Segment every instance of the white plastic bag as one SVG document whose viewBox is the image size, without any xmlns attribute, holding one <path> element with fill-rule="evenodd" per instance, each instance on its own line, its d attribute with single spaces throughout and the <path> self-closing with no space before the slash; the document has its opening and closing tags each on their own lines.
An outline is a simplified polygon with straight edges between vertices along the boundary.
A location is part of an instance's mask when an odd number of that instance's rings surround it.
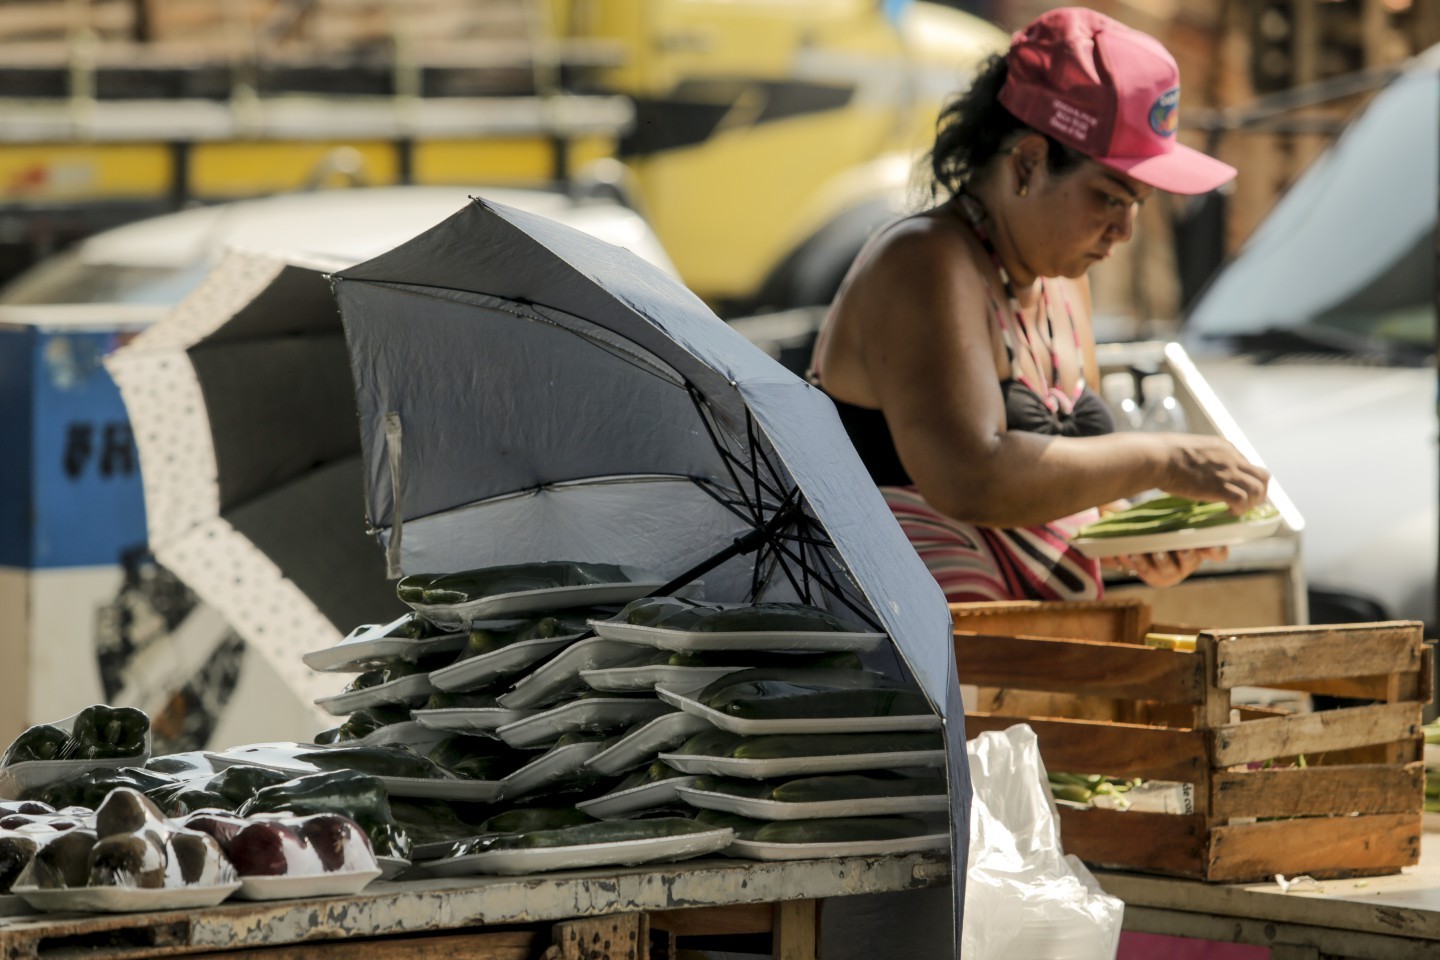
<svg viewBox="0 0 1440 960">
<path fill-rule="evenodd" d="M 1117 953 L 1124 903 L 1102 891 L 1079 859 L 1062 854 L 1058 818 L 1034 732 L 1028 725 L 1018 724 L 1002 732 L 984 732 L 967 744 L 974 793 L 970 819 L 970 841 L 961 954 L 970 960 L 1112 960 Z"/>
</svg>

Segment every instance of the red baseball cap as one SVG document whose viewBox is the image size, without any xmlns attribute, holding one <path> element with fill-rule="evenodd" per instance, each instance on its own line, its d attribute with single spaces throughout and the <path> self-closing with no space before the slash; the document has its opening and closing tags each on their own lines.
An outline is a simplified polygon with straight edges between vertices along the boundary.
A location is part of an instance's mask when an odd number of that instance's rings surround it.
<svg viewBox="0 0 1440 960">
<path fill-rule="evenodd" d="M 1093 10 L 1062 7 L 1039 16 L 1013 38 L 1007 57 L 1007 78 L 998 97 L 1002 105 L 1023 122 L 1107 166 L 1161 190 L 1182 194 L 1206 193 L 1235 177 L 1235 168 L 1177 142 L 1179 78 L 1176 62 L 1157 40 Z"/>
</svg>

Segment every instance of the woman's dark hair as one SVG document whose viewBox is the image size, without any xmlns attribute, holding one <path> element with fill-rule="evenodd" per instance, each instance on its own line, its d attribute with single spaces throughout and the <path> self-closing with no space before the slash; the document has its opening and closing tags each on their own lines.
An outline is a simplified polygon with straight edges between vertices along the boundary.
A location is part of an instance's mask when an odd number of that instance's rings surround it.
<svg viewBox="0 0 1440 960">
<path fill-rule="evenodd" d="M 1012 114 L 999 102 L 998 96 L 1007 76 L 1007 61 L 1003 55 L 993 54 L 983 62 L 970 88 L 943 109 L 937 121 L 937 136 L 928 158 L 933 177 L 931 192 L 933 200 L 943 191 L 947 198 L 960 192 L 979 169 L 1004 150 L 1017 134 L 1036 132 Z M 1045 135 L 1048 146 L 1047 169 L 1053 174 L 1062 174 L 1076 168 L 1085 158 L 1083 154 Z"/>
</svg>

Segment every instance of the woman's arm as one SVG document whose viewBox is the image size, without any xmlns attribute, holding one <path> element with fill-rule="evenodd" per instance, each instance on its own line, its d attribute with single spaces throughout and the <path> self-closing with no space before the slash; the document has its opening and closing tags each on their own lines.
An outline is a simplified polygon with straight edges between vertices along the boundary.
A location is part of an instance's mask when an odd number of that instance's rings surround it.
<svg viewBox="0 0 1440 960">
<path fill-rule="evenodd" d="M 1238 510 L 1247 509 L 1264 496 L 1265 472 L 1248 464 L 1227 442 L 1211 437 L 1130 433 L 1088 438 L 1058 438 L 1006 429 L 1005 411 L 997 377 L 991 313 L 983 277 L 961 233 L 942 222 L 924 220 L 892 232 L 853 281 L 843 306 L 858 324 L 861 361 L 875 400 L 885 414 L 902 462 L 930 505 L 956 519 L 995 526 L 1026 526 L 1042 523 L 1158 486 L 1182 496 L 1225 500 Z"/>
</svg>

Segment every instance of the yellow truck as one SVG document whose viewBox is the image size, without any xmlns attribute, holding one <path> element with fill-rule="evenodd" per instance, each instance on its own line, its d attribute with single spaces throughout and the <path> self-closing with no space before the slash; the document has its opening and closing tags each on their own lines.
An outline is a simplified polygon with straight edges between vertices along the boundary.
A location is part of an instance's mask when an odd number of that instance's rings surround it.
<svg viewBox="0 0 1440 960">
<path fill-rule="evenodd" d="M 153 21 L 143 42 L 119 27 L 78 29 L 73 16 L 52 53 L 5 40 L 6 12 L 0 12 L 0 239 L 36 252 L 118 222 L 187 205 L 347 182 L 508 185 L 567 180 L 581 188 L 601 182 L 625 192 L 647 215 L 688 284 L 725 314 L 825 302 L 867 233 L 906 204 L 913 156 L 927 145 L 942 98 L 966 84 L 978 62 L 1007 41 L 1000 29 L 957 10 L 931 3 L 858 0 L 456 0 L 450 3 L 305 3 L 310 32 L 279 42 L 284 0 L 256 0 L 251 42 L 227 49 L 218 37 L 236 31 L 234 18 L 214 21 L 215 38 L 194 26 L 186 37 L 167 37 Z M 56 2 L 53 7 L 117 17 L 118 4 Z M 385 13 L 357 25 L 357 8 Z M 234 5 L 198 4 L 193 17 Z M 184 1 L 155 6 L 178 17 Z"/>
</svg>

